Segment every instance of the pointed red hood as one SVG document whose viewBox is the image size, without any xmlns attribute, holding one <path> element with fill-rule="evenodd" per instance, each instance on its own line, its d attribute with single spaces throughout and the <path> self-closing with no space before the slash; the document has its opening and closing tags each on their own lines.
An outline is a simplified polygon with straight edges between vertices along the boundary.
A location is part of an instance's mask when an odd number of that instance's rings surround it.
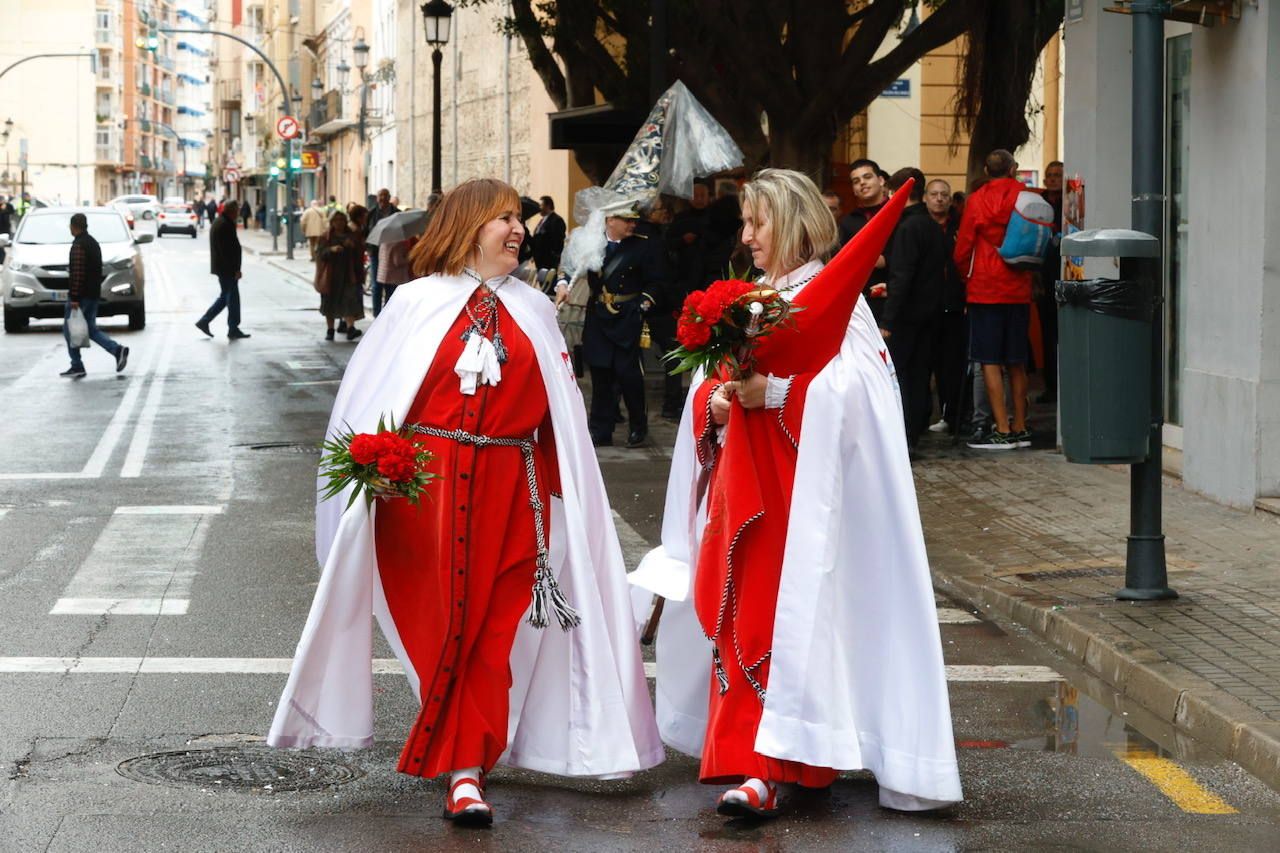
<svg viewBox="0 0 1280 853">
<path fill-rule="evenodd" d="M 754 353 L 757 372 L 783 376 L 815 372 L 821 369 L 838 353 L 857 301 L 905 206 L 914 181 L 909 181 L 896 191 L 888 202 L 795 297 L 791 304 L 805 309 L 793 314 L 788 324 L 762 340 Z"/>
</svg>

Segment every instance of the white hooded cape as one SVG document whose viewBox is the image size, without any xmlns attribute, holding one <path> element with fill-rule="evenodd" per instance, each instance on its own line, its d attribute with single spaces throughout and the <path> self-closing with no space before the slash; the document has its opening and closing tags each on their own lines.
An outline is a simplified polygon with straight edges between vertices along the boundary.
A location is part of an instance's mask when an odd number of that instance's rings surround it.
<svg viewBox="0 0 1280 853">
<path fill-rule="evenodd" d="M 962 799 L 934 598 L 903 427 L 901 402 L 891 360 L 865 300 L 859 300 L 839 354 L 811 382 L 806 397 L 775 622 L 767 694 L 754 749 L 764 755 L 843 770 L 870 769 L 879 782 L 881 805 L 902 810 L 934 809 Z M 687 400 L 673 456 L 663 520 L 662 546 L 649 553 L 629 579 L 634 585 L 667 598 L 657 637 L 657 712 L 663 740 L 677 750 L 699 758 L 706 729 L 712 652 L 695 616 L 691 593 L 701 531 L 705 525 L 706 476 L 697 461 Z M 807 278 L 822 266 L 814 262 L 791 274 L 792 281 Z"/>
<path fill-rule="evenodd" d="M 508 749 L 501 762 L 553 774 L 615 778 L 660 764 L 665 755 L 656 727 L 634 628 L 622 555 L 585 419 L 584 407 L 550 301 L 540 292 L 510 278 L 496 293 L 536 351 L 551 414 L 563 497 L 551 500 L 550 558 L 561 589 L 583 619 L 580 626 L 566 633 L 555 625 L 539 631 L 522 621 L 513 648 Z M 346 510 L 347 493 L 316 504 L 316 550 L 323 573 L 267 741 L 275 747 L 368 747 L 373 743 L 371 614 L 375 616 L 405 670 L 416 695 L 420 686 L 390 616 L 377 569 L 372 516 L 361 499 Z M 347 366 L 326 434 L 332 436 L 348 427 L 357 432 L 374 432 L 380 416 L 389 415 L 402 424 L 441 342 L 476 286 L 471 278 L 434 275 L 401 286 L 365 336 Z"/>
</svg>

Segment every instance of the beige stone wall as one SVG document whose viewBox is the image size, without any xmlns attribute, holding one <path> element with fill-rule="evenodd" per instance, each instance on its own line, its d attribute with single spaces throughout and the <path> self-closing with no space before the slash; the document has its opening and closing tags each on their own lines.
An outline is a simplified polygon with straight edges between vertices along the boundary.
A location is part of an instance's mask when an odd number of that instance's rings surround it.
<svg viewBox="0 0 1280 853">
<path fill-rule="evenodd" d="M 523 195 L 551 195 L 562 212 L 570 207 L 571 194 L 587 184 L 568 151 L 552 151 L 548 146 L 548 112 L 555 110 L 519 39 L 508 40 L 496 31 L 501 7 L 462 8 L 454 12 L 451 42 L 443 49 L 441 95 L 442 188 L 476 177 L 496 177 L 511 182 Z M 416 2 L 402 0 L 396 11 L 400 22 L 396 66 L 413 72 L 397 74 L 397 185 L 402 188 L 402 201 L 422 205 L 431 190 L 432 74 L 431 52 L 424 40 L 421 16 Z"/>
</svg>

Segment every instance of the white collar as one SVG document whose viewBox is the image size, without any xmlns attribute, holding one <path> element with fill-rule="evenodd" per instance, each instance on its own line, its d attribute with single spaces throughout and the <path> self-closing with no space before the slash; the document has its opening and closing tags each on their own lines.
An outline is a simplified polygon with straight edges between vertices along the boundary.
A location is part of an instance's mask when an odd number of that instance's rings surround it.
<svg viewBox="0 0 1280 853">
<path fill-rule="evenodd" d="M 509 276 L 505 274 L 497 276 L 484 281 L 479 274 L 473 269 L 469 267 L 464 267 L 463 272 L 463 276 L 481 284 L 488 286 L 490 290 L 495 290 L 503 284 Z"/>
<path fill-rule="evenodd" d="M 765 280 L 764 283 L 776 290 L 787 293 L 792 297 L 825 266 L 821 260 L 814 259 L 796 269 L 772 281 Z"/>
</svg>

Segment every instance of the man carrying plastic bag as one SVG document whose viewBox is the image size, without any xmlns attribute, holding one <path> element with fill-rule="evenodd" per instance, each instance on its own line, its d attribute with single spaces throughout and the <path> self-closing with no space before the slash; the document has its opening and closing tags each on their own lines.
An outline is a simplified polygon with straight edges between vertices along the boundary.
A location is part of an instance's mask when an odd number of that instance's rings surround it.
<svg viewBox="0 0 1280 853">
<path fill-rule="evenodd" d="M 69 258 L 69 290 L 64 325 L 64 331 L 72 366 L 59 375 L 70 378 L 83 378 L 86 374 L 79 350 L 88 347 L 90 340 L 97 343 L 114 357 L 117 372 L 122 371 L 127 363 L 129 348 L 121 345 L 97 328 L 96 320 L 101 294 L 101 286 L 104 278 L 100 244 L 88 233 L 86 216 L 82 213 L 74 213 L 68 223 L 73 237 Z"/>
</svg>

